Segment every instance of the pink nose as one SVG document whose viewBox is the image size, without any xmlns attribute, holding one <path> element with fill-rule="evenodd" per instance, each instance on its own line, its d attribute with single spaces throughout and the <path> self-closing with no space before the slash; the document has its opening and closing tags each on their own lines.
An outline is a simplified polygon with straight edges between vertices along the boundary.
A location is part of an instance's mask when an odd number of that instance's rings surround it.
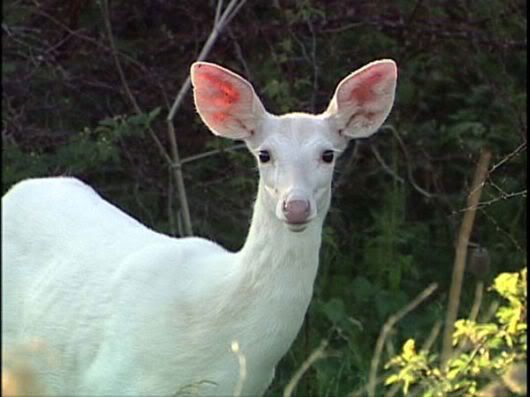
<svg viewBox="0 0 530 397">
<path fill-rule="evenodd" d="M 310 206 L 309 201 L 305 200 L 300 200 L 297 199 L 284 202 L 283 208 L 283 212 L 286 218 L 288 223 L 293 224 L 301 224 L 306 222 L 308 217 L 310 213 Z"/>
</svg>

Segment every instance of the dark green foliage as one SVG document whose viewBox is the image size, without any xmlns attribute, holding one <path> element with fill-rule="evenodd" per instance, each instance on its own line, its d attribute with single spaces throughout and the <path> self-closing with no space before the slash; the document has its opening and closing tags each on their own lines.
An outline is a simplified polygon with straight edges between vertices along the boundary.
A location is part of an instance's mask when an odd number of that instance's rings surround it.
<svg viewBox="0 0 530 397">
<path fill-rule="evenodd" d="M 518 270 L 526 261 L 526 2 L 518 0 L 432 2 L 410 1 L 248 1 L 219 38 L 207 59 L 231 68 L 251 80 L 270 112 L 324 111 L 338 81 L 367 62 L 386 57 L 395 59 L 399 67 L 398 88 L 394 109 L 381 132 L 370 139 L 353 143 L 340 161 L 334 184 L 333 204 L 324 228 L 321 264 L 307 321 L 292 349 L 280 365 L 269 396 L 280 395 L 293 373 L 325 337 L 329 340 L 328 357 L 315 363 L 297 387 L 297 396 L 342 396 L 366 384 L 377 335 L 385 321 L 431 282 L 439 283 L 439 292 L 397 324 L 381 360 L 387 362 L 407 339 L 425 340 L 436 320 L 443 320 L 454 257 L 454 248 L 478 154 L 483 145 L 492 148 L 493 158 L 471 239 L 489 252 L 489 271 L 484 280 L 489 284 L 498 273 Z M 137 112 L 121 83 L 107 38 L 99 3 L 82 0 L 9 1 L 3 2 L 3 193 L 18 180 L 30 177 L 70 174 L 89 182 L 108 199 L 156 230 L 177 235 L 179 228 L 179 205 L 169 164 L 160 153 L 150 133 L 150 127 L 168 152 L 170 147 L 164 119 L 173 100 L 209 34 L 215 11 L 215 1 L 112 1 L 110 13 L 113 34 L 129 88 L 142 112 Z M 184 163 L 183 170 L 195 233 L 215 240 L 234 250 L 241 248 L 248 226 L 257 177 L 254 159 L 243 148 Z M 201 123 L 188 93 L 174 121 L 181 158 L 234 145 L 213 137 Z M 466 272 L 460 311 L 466 314 L 473 299 L 474 275 Z"/>
</svg>

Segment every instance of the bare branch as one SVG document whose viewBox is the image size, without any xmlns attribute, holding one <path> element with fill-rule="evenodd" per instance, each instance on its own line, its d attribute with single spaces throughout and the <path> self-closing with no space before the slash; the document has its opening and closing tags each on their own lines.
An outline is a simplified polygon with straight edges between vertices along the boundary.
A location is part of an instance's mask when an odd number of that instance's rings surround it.
<svg viewBox="0 0 530 397">
<path fill-rule="evenodd" d="M 476 203 L 474 207 L 467 207 L 460 210 L 458 211 L 461 212 L 465 212 L 469 210 L 474 210 L 481 209 L 499 201 L 508 199 L 521 196 L 526 197 L 527 193 L 527 189 L 524 189 L 524 190 L 516 192 L 501 194 L 500 196 L 493 199 Z M 480 187 L 481 190 L 484 184 L 484 182 Z"/>
<path fill-rule="evenodd" d="M 500 161 L 492 166 L 488 173 L 490 175 L 498 168 L 511 159 L 516 156 L 527 148 L 527 142 L 522 142 L 519 146 L 506 156 Z"/>
<path fill-rule="evenodd" d="M 188 163 L 214 155 L 219 154 L 226 152 L 235 151 L 246 147 L 246 144 L 242 143 L 238 144 L 225 148 L 216 149 L 201 153 L 191 156 L 185 158 L 181 160 L 181 165 Z"/>
<path fill-rule="evenodd" d="M 231 0 L 217 22 L 214 25 L 207 39 L 196 60 L 201 61 L 207 57 L 211 49 L 215 43 L 219 35 L 226 25 L 228 17 L 232 15 L 232 10 L 237 4 L 236 13 L 246 0 Z M 166 120 L 173 120 L 174 117 L 183 99 L 191 85 L 191 79 L 189 75 L 181 87 L 175 99 Z"/>
<path fill-rule="evenodd" d="M 222 6 L 223 4 L 223 0 L 218 0 L 217 3 L 215 15 L 214 21 L 214 25 L 216 25 L 219 23 L 219 19 L 221 15 Z"/>
<path fill-rule="evenodd" d="M 240 62 L 243 68 L 245 75 L 248 79 L 252 80 L 252 77 L 250 69 L 243 55 L 243 51 L 242 51 L 241 47 L 236 39 L 235 35 L 233 31 L 230 27 L 229 28 L 228 26 L 227 31 L 229 35 L 232 40 L 234 46 L 235 52 L 237 58 Z"/>
<path fill-rule="evenodd" d="M 381 166 L 385 172 L 389 174 L 391 176 L 397 181 L 404 184 L 404 180 L 391 169 L 385 162 L 381 155 L 377 149 L 374 145 L 370 145 L 370 148 L 374 156 Z"/>
<path fill-rule="evenodd" d="M 489 221 L 493 224 L 497 232 L 499 232 L 505 235 L 513 244 L 517 250 L 521 253 L 525 254 L 526 252 L 522 247 L 520 243 L 506 230 L 502 228 L 494 218 L 490 215 L 482 208 L 480 210 L 481 212 L 486 218 Z"/>
<path fill-rule="evenodd" d="M 380 129 L 386 129 L 390 130 L 398 142 L 402 150 L 406 160 L 407 172 L 408 179 L 413 188 L 421 194 L 428 198 L 431 198 L 437 196 L 434 194 L 429 192 L 422 188 L 417 184 L 415 180 L 412 172 L 411 161 L 407 148 L 400 136 L 397 130 L 391 125 L 387 124 L 380 127 Z"/>
<path fill-rule="evenodd" d="M 174 117 L 191 85 L 191 78 L 188 74 L 177 95 L 166 119 L 168 130 L 168 135 L 171 148 L 172 168 L 176 182 L 182 213 L 185 235 L 193 235 L 191 219 L 182 171 L 182 163 L 180 159 L 175 131 L 173 123 Z M 199 61 L 205 59 L 223 28 L 227 25 L 229 21 L 237 12 L 246 0 L 231 0 L 223 12 L 219 15 L 222 4 L 222 0 L 218 0 L 214 22 L 214 26 L 197 59 Z"/>
</svg>

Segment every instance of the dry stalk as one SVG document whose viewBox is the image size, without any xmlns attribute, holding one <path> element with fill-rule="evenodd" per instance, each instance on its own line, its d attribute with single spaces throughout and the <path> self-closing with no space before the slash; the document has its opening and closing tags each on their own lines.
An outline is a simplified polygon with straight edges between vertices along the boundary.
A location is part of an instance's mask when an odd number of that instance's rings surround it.
<svg viewBox="0 0 530 397">
<path fill-rule="evenodd" d="M 487 149 L 482 149 L 471 187 L 471 192 L 468 196 L 467 203 L 467 208 L 465 212 L 458 237 L 456 252 L 451 285 L 449 295 L 449 300 L 445 325 L 443 339 L 443 345 L 441 359 L 442 368 L 445 366 L 452 353 L 452 337 L 454 329 L 454 324 L 457 318 L 459 304 L 469 240 L 475 218 L 477 206 L 479 202 L 482 190 L 488 174 L 488 168 L 491 157 L 491 151 Z"/>
<path fill-rule="evenodd" d="M 239 343 L 236 340 L 232 342 L 231 347 L 232 352 L 237 356 L 239 367 L 239 376 L 238 381 L 235 387 L 232 397 L 241 397 L 242 390 L 247 376 L 247 371 L 246 358 L 240 349 Z"/>
<path fill-rule="evenodd" d="M 322 358 L 326 357 L 325 350 L 328 344 L 328 340 L 322 340 L 318 348 L 315 349 L 310 355 L 302 364 L 295 373 L 287 385 L 284 390 L 283 397 L 290 397 L 304 374 L 311 366 L 315 362 Z"/>
<path fill-rule="evenodd" d="M 484 281 L 480 280 L 478 280 L 476 284 L 474 300 L 470 311 L 469 320 L 475 322 L 477 319 L 480 309 L 482 303 L 484 287 Z"/>
<path fill-rule="evenodd" d="M 191 219 L 182 170 L 182 163 L 180 159 L 177 140 L 173 120 L 175 115 L 191 85 L 191 80 L 189 74 L 182 85 L 175 99 L 166 119 L 169 141 L 171 149 L 171 166 L 175 180 L 181 208 L 183 221 L 183 235 L 189 236 L 193 234 Z M 231 0 L 221 14 L 222 1 L 218 0 L 213 28 L 199 54 L 196 61 L 200 61 L 205 59 L 222 31 L 239 10 L 246 0 Z"/>
<path fill-rule="evenodd" d="M 386 338 L 394 326 L 399 321 L 433 293 L 437 287 L 437 283 L 432 283 L 404 307 L 394 314 L 390 316 L 384 325 L 377 340 L 373 358 L 372 359 L 367 388 L 368 396 L 373 397 L 375 396 L 376 382 L 377 371 L 381 355 Z"/>
</svg>

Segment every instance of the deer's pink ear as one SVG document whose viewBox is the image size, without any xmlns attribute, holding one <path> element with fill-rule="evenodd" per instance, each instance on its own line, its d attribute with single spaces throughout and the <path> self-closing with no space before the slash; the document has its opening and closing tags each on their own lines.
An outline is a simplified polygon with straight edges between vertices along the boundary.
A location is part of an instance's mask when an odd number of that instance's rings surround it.
<svg viewBox="0 0 530 397">
<path fill-rule="evenodd" d="M 251 84 L 238 75 L 224 68 L 214 64 L 205 62 L 196 62 L 191 67 L 191 79 L 194 90 L 194 99 L 197 110 L 202 120 L 214 134 L 233 139 L 245 139 L 252 136 L 265 111 Z"/>
<path fill-rule="evenodd" d="M 376 132 L 386 119 L 393 105 L 397 78 L 397 68 L 395 62 L 391 60 L 380 60 L 371 63 L 355 71 L 340 82 L 326 112 L 333 121 L 339 133 L 350 138 L 366 138 Z"/>
</svg>

